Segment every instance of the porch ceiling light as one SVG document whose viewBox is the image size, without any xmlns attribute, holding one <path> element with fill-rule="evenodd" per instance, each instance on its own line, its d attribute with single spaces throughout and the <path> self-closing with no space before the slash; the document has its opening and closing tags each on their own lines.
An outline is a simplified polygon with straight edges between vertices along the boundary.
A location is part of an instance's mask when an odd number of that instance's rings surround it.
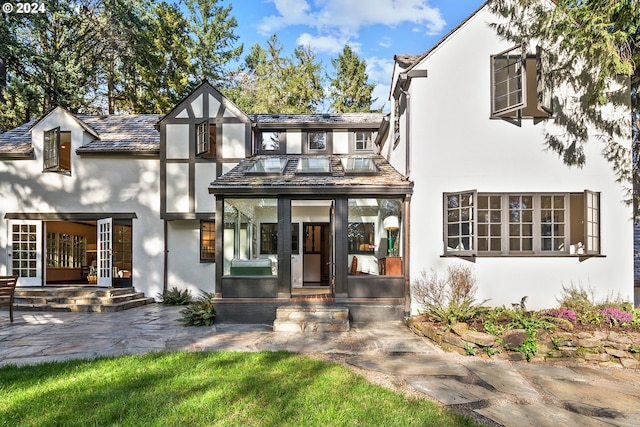
<svg viewBox="0 0 640 427">
<path fill-rule="evenodd" d="M 395 230 L 399 229 L 399 220 L 398 216 L 392 215 L 387 217 L 383 220 L 383 228 L 388 231 L 391 230 Z"/>
</svg>

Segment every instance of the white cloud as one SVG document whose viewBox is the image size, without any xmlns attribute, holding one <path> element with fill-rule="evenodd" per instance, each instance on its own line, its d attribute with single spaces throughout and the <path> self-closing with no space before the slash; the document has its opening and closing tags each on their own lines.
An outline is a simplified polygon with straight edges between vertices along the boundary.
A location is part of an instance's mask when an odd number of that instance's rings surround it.
<svg viewBox="0 0 640 427">
<path fill-rule="evenodd" d="M 377 25 L 385 25 L 391 27 L 409 23 L 419 27 L 424 32 L 429 35 L 437 34 L 442 31 L 446 24 L 439 9 L 429 6 L 429 0 L 368 0 L 365 8 L 361 0 L 324 0 L 315 2 L 313 11 L 307 0 L 271 0 L 279 14 L 265 17 L 258 26 L 260 32 L 265 35 L 270 34 L 281 28 L 293 25 L 304 25 L 315 28 L 322 32 L 332 32 L 336 31 L 345 36 L 355 36 L 362 27 Z"/>
<path fill-rule="evenodd" d="M 375 57 L 371 57 L 366 59 L 367 67 L 366 71 L 369 77 L 370 81 L 378 83 L 388 83 L 392 76 L 394 63 L 393 59 L 383 59 Z"/>
<path fill-rule="evenodd" d="M 333 36 L 313 36 L 308 33 L 303 33 L 298 38 L 296 42 L 297 45 L 310 46 L 314 52 L 325 52 L 332 55 L 336 55 L 340 53 L 347 42 L 347 40 L 338 38 Z"/>
</svg>

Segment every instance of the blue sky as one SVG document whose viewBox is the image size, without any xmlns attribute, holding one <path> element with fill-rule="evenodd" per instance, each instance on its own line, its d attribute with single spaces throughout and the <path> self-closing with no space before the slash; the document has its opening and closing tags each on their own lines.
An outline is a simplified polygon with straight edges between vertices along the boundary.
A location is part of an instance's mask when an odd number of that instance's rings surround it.
<svg viewBox="0 0 640 427">
<path fill-rule="evenodd" d="M 235 32 L 245 47 L 243 57 L 254 43 L 258 43 L 264 47 L 269 36 L 276 33 L 288 57 L 298 44 L 310 45 L 327 70 L 332 70 L 331 59 L 337 57 L 345 44 L 349 44 L 367 64 L 367 71 L 371 82 L 377 84 L 373 95 L 379 99 L 375 106 L 383 106 L 388 110 L 387 101 L 394 54 L 421 54 L 434 45 L 446 34 L 485 2 L 485 0 L 241 0 L 232 2 L 232 13 L 239 22 Z M 221 3 L 230 4 L 228 0 Z"/>
</svg>

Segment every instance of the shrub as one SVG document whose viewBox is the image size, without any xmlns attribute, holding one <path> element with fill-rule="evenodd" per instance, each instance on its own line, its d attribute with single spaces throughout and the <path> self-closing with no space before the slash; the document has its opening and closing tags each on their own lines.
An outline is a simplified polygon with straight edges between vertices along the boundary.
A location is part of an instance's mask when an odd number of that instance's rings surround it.
<svg viewBox="0 0 640 427">
<path fill-rule="evenodd" d="M 425 308 L 424 313 L 436 321 L 447 324 L 453 324 L 459 321 L 466 321 L 476 316 L 484 310 L 482 306 L 486 300 L 479 304 L 475 300 L 475 294 L 477 290 L 475 277 L 471 268 L 463 265 L 453 265 L 448 267 L 446 277 L 441 278 L 433 270 L 429 277 L 425 271 L 421 273 L 421 278 L 414 282 L 413 291 L 416 301 Z"/>
<path fill-rule="evenodd" d="M 174 286 L 172 289 L 166 290 L 161 294 L 158 294 L 161 303 L 165 305 L 186 305 L 193 301 L 193 297 L 188 289 L 181 290 Z"/>
<path fill-rule="evenodd" d="M 612 307 L 601 309 L 599 313 L 602 317 L 603 321 L 607 323 L 611 326 L 615 326 L 619 325 L 628 324 L 633 321 L 633 314 L 624 311 L 618 308 Z"/>
<path fill-rule="evenodd" d="M 189 326 L 211 326 L 214 322 L 215 314 L 215 310 L 213 301 L 214 297 L 213 293 L 201 291 L 201 295 L 197 299 L 193 301 L 184 309 L 179 312 L 183 317 L 179 320 Z"/>
<path fill-rule="evenodd" d="M 559 319 L 564 319 L 570 321 L 571 323 L 575 323 L 577 319 L 576 313 L 572 310 L 562 307 L 558 309 L 547 310 L 541 313 L 541 316 L 558 318 Z"/>
</svg>

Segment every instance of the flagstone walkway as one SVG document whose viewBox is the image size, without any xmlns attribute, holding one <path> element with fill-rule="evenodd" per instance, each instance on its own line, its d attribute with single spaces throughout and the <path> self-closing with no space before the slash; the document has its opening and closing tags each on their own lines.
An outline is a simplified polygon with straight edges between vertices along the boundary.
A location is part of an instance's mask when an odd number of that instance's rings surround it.
<svg viewBox="0 0 640 427">
<path fill-rule="evenodd" d="M 586 366 L 557 366 L 481 359 L 444 352 L 426 339 L 415 335 L 398 321 L 352 327 L 352 331 L 341 333 L 305 333 L 273 332 L 270 325 L 221 324 L 210 327 L 186 327 L 178 322 L 180 307 L 170 307 L 154 304 L 116 313 L 78 313 L 14 312 L 15 323 L 9 323 L 7 311 L 0 311 L 0 365 L 14 364 L 21 365 L 61 360 L 176 350 L 201 351 L 229 350 L 238 351 L 283 350 L 312 355 L 322 355 L 343 361 L 359 370 L 389 376 L 452 409 L 472 416 L 477 420 L 493 426 L 640 426 L 640 370 L 605 368 Z"/>
</svg>

